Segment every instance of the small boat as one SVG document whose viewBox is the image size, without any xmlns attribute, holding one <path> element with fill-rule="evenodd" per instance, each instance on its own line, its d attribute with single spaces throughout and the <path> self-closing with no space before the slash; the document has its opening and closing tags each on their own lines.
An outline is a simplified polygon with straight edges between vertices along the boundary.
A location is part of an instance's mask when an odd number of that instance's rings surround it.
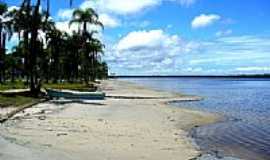
<svg viewBox="0 0 270 160">
<path fill-rule="evenodd" d="M 105 93 L 103 92 L 83 92 L 67 90 L 62 90 L 50 89 L 46 89 L 47 95 L 48 95 L 50 99 L 55 99 L 53 98 L 60 99 L 58 98 L 72 99 L 76 99 L 93 100 L 104 100 L 105 98 Z"/>
</svg>

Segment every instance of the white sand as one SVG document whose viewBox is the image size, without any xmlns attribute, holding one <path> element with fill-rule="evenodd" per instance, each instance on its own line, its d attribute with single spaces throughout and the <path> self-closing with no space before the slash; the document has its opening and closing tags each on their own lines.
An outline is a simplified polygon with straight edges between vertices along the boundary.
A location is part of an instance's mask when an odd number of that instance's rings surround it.
<svg viewBox="0 0 270 160">
<path fill-rule="evenodd" d="M 217 118 L 216 116 L 201 112 L 174 107 L 170 107 L 165 103 L 171 100 L 186 100 L 197 99 L 197 97 L 187 97 L 175 94 L 156 91 L 137 86 L 130 83 L 118 81 L 104 81 L 101 86 L 109 96 L 119 98 L 108 98 L 103 101 L 66 102 L 61 104 L 54 102 L 43 103 L 35 106 L 18 115 L 0 127 L 0 139 L 0 160 L 4 159 L 15 160 L 19 159 L 36 160 L 47 159 L 54 160 L 137 160 L 141 159 L 154 160 L 187 160 L 197 156 L 199 153 L 193 146 L 188 138 L 185 130 L 194 126 L 214 122 Z M 133 97 L 140 98 L 140 99 L 128 99 Z M 149 97 L 151 99 L 141 99 Z"/>
</svg>

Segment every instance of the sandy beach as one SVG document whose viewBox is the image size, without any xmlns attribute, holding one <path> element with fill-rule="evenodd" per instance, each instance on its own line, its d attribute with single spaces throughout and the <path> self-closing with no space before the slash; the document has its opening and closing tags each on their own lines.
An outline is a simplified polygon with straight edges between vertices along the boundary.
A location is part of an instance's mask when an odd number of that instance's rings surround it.
<svg viewBox="0 0 270 160">
<path fill-rule="evenodd" d="M 18 114 L 10 120 L 0 126 L 0 160 L 17 160 L 21 159 L 34 160 L 95 160 L 137 160 L 141 159 L 152 160 L 186 160 L 191 159 L 199 155 L 200 153 L 189 138 L 187 130 L 197 125 L 201 125 L 217 121 L 217 116 L 211 114 L 198 111 L 169 106 L 168 102 L 179 100 L 195 100 L 200 99 L 197 97 L 187 96 L 153 90 L 132 84 L 132 83 L 113 80 L 108 80 L 101 83 L 100 88 L 107 93 L 108 99 L 101 101 L 77 101 L 79 102 L 60 100 L 62 101 L 51 101 L 37 105 Z"/>
</svg>

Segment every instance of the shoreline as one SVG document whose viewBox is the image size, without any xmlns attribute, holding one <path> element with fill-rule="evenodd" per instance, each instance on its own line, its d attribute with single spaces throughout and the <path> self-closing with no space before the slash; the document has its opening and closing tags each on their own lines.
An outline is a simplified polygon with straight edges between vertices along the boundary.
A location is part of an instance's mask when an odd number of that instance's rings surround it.
<svg viewBox="0 0 270 160">
<path fill-rule="evenodd" d="M 188 130 L 194 127 L 216 122 L 219 117 L 213 114 L 204 112 L 181 108 L 172 107 L 169 102 L 177 100 L 198 100 L 198 97 L 186 96 L 180 94 L 158 91 L 137 85 L 133 83 L 116 80 L 103 81 L 100 87 L 105 91 L 109 98 L 104 101 L 74 102 L 56 102 L 52 101 L 40 104 L 28 109 L 17 115 L 0 128 L 2 137 L 4 137 L 5 142 L 0 139 L 0 143 L 7 143 L 4 148 L 0 151 L 0 158 L 13 159 L 20 159 L 19 155 L 13 155 L 17 152 L 10 153 L 10 151 L 18 151 L 27 153 L 25 159 L 31 159 L 42 152 L 38 159 L 87 159 L 90 157 L 95 160 L 108 159 L 151 159 L 155 160 L 172 159 L 183 160 L 195 158 L 201 154 L 192 143 L 188 135 Z"/>
</svg>

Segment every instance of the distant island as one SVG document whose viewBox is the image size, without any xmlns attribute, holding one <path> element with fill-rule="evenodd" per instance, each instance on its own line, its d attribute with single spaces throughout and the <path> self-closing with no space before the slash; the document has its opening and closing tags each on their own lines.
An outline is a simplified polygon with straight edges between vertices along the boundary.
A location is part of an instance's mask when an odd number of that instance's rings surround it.
<svg viewBox="0 0 270 160">
<path fill-rule="evenodd" d="M 247 74 L 245 75 L 110 75 L 109 78 L 270 78 L 270 74 Z"/>
</svg>

